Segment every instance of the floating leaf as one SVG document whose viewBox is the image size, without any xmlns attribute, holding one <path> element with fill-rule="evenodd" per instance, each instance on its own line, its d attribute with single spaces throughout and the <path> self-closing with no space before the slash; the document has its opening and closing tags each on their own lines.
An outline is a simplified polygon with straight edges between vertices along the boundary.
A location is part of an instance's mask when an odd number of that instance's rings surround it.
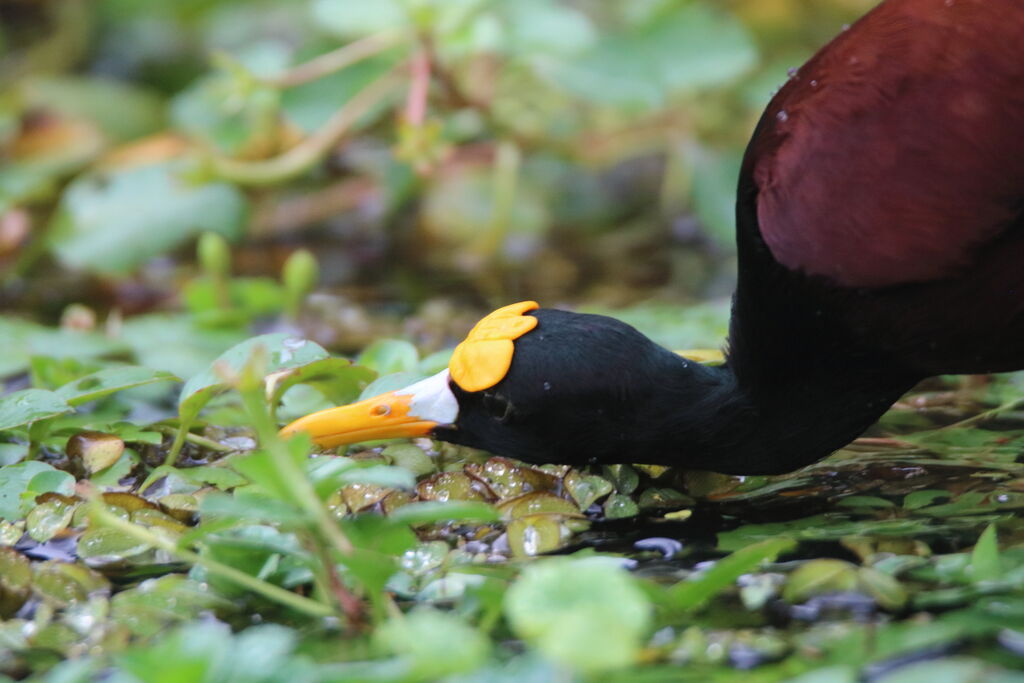
<svg viewBox="0 0 1024 683">
<path fill-rule="evenodd" d="M 634 517 L 639 514 L 639 507 L 633 499 L 626 495 L 616 493 L 608 497 L 604 504 L 604 513 L 606 518 L 611 519 L 620 519 Z"/>
<path fill-rule="evenodd" d="M 90 431 L 83 431 L 75 434 L 69 438 L 66 449 L 66 453 L 71 460 L 80 462 L 85 470 L 91 474 L 105 469 L 111 466 L 120 459 L 125 449 L 125 444 L 123 440 L 115 435 Z"/>
<path fill-rule="evenodd" d="M 600 498 L 609 494 L 613 489 L 612 484 L 605 479 L 596 475 L 585 475 L 575 470 L 570 470 L 563 479 L 563 483 L 570 494 L 577 503 L 580 509 L 585 511 Z"/>
<path fill-rule="evenodd" d="M 45 600 L 57 605 L 65 606 L 86 601 L 91 595 L 100 591 L 109 592 L 110 583 L 99 573 L 78 564 L 55 561 L 48 561 L 34 565 L 34 575 L 33 590 Z"/>
<path fill-rule="evenodd" d="M 393 444 L 384 449 L 381 454 L 390 459 L 394 465 L 408 471 L 416 477 L 423 476 L 436 471 L 437 467 L 435 461 L 431 458 L 420 448 L 412 444 Z"/>
<path fill-rule="evenodd" d="M 504 501 L 498 506 L 504 518 L 511 519 L 540 514 L 570 517 L 581 517 L 580 511 L 574 503 L 565 499 L 546 492 L 532 492 Z"/>
<path fill-rule="evenodd" d="M 75 504 L 70 504 L 63 500 L 58 499 L 46 501 L 35 506 L 28 514 L 26 518 L 26 531 L 32 539 L 41 543 L 45 543 L 67 527 L 71 522 L 75 509 Z"/>
<path fill-rule="evenodd" d="M 491 505 L 486 503 L 473 501 L 452 501 L 448 502 L 428 501 L 410 503 L 401 507 L 390 514 L 390 518 L 396 522 L 414 525 L 446 521 L 469 521 L 485 523 L 498 521 L 500 517 L 498 511 Z"/>
<path fill-rule="evenodd" d="M 558 549 L 567 535 L 567 531 L 563 533 L 563 526 L 558 518 L 544 514 L 518 516 L 507 525 L 508 542 L 514 556 L 519 558 L 535 556 Z"/>
<path fill-rule="evenodd" d="M 22 463 L 0 467 L 0 518 L 14 521 L 22 518 L 34 505 L 35 497 L 48 491 L 63 491 L 74 485 L 74 477 L 64 472 L 59 471 L 47 464 L 35 460 Z M 39 479 L 35 479 L 39 475 L 50 475 Z M 28 500 L 24 499 L 28 492 Z"/>
<path fill-rule="evenodd" d="M 892 611 L 901 609 L 906 603 L 909 597 L 907 592 L 899 581 L 890 575 L 868 567 L 862 567 L 858 572 L 858 580 L 860 588 L 874 599 L 877 604 L 884 609 Z"/>
<path fill-rule="evenodd" d="M 11 548 L 0 548 L 0 619 L 7 619 L 14 615 L 27 600 L 30 594 L 33 574 L 30 563 L 26 557 Z"/>
</svg>

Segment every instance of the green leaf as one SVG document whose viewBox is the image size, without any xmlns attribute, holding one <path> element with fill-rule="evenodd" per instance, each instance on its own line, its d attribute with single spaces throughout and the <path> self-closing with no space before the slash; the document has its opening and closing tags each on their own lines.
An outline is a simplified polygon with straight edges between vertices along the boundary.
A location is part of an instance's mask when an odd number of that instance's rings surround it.
<svg viewBox="0 0 1024 683">
<path fill-rule="evenodd" d="M 990 524 L 981 535 L 971 553 L 970 574 L 973 581 L 978 582 L 999 580 L 1004 574 L 998 543 L 996 524 Z"/>
<path fill-rule="evenodd" d="M 467 521 L 485 523 L 500 521 L 500 514 L 495 507 L 486 503 L 475 501 L 424 501 L 410 503 L 399 508 L 390 513 L 389 517 L 392 521 L 413 525 L 450 521 Z"/>
<path fill-rule="evenodd" d="M 26 389 L 0 397 L 0 432 L 22 426 L 40 420 L 49 418 L 73 411 L 72 407 L 57 393 L 41 389 Z"/>
<path fill-rule="evenodd" d="M 34 505 L 34 496 L 46 492 L 44 484 L 49 483 L 51 487 L 46 490 L 54 491 L 66 486 L 68 478 L 73 487 L 74 479 L 71 475 L 59 471 L 47 464 L 35 460 L 22 463 L 0 467 L 0 519 L 17 520 L 23 517 Z M 32 488 L 32 499 L 25 503 L 21 497 Z M 51 475 L 39 480 L 34 479 L 41 474 Z"/>
<path fill-rule="evenodd" d="M 538 561 L 528 566 L 505 594 L 505 611 L 514 632 L 547 657 L 578 671 L 593 673 L 627 666 L 634 663 L 651 622 L 652 605 L 627 572 L 601 558 L 557 558 Z"/>
<path fill-rule="evenodd" d="M 71 116 L 85 118 L 97 125 L 108 139 L 116 141 L 127 141 L 157 132 L 165 124 L 164 105 L 159 96 L 123 81 L 110 78 L 71 76 L 34 77 L 23 85 L 23 92 L 27 102 L 33 107 L 50 109 Z"/>
<path fill-rule="evenodd" d="M 407 341 L 394 339 L 382 339 L 374 342 L 365 349 L 358 357 L 356 361 L 358 365 L 372 369 L 380 375 L 386 375 L 401 372 L 411 372 L 416 371 L 419 360 L 419 355 L 416 347 Z"/>
<path fill-rule="evenodd" d="M 687 612 L 697 610 L 722 591 L 732 585 L 741 575 L 752 571 L 765 562 L 773 561 L 779 555 L 795 547 L 795 543 L 792 539 L 783 537 L 767 540 L 745 547 L 718 561 L 709 569 L 703 572 L 695 579 L 680 582 L 666 591 L 664 603 L 670 610 Z"/>
<path fill-rule="evenodd" d="M 68 383 L 56 390 L 56 394 L 66 400 L 69 405 L 74 406 L 99 399 L 122 390 L 158 382 L 171 381 L 180 381 L 178 377 L 168 372 L 136 366 L 120 366 L 101 370 Z"/>
<path fill-rule="evenodd" d="M 350 403 L 357 399 L 362 391 L 376 376 L 375 372 L 368 368 L 352 364 L 349 360 L 341 358 L 325 358 L 278 373 L 274 378 L 271 404 L 279 403 L 287 390 L 298 384 L 309 384 L 316 388 L 331 402 L 338 405 Z"/>
<path fill-rule="evenodd" d="M 656 17 L 626 32 L 607 34 L 591 48 L 573 59 L 561 61 L 540 61 L 539 69 L 558 85 L 593 103 L 650 108 L 660 107 L 672 94 L 716 86 L 740 76 L 756 65 L 757 55 L 755 44 L 741 23 L 724 11 L 704 2 L 691 2 Z"/>
<path fill-rule="evenodd" d="M 407 16 L 402 6 L 394 0 L 314 0 L 312 7 L 314 18 L 320 26 L 343 37 L 359 37 L 404 25 L 407 21 Z"/>
<path fill-rule="evenodd" d="M 460 673 L 469 673 L 480 667 L 486 661 L 490 651 L 490 641 L 486 636 L 454 614 L 426 607 L 419 607 L 403 617 L 394 618 L 383 624 L 375 636 L 375 640 L 386 650 L 407 659 L 411 672 L 420 680 L 437 680 Z"/>
<path fill-rule="evenodd" d="M 159 313 L 133 317 L 124 321 L 120 336 L 128 346 L 140 365 L 147 367 L 168 371 L 182 378 L 191 377 L 203 371 L 219 355 L 231 347 L 245 340 L 249 335 L 247 331 L 239 327 L 219 328 L 207 328 L 196 325 L 193 316 L 186 314 L 169 314 Z"/>
<path fill-rule="evenodd" d="M 53 224 L 51 247 L 59 259 L 69 267 L 111 274 L 126 273 L 153 258 L 179 246 L 195 235 L 205 231 L 217 232 L 229 238 L 239 237 L 246 221 L 247 207 L 245 196 L 233 186 L 221 183 L 196 183 L 180 177 L 183 167 L 180 163 L 162 163 L 114 172 L 98 172 L 81 176 L 71 183 L 65 191 Z"/>
<path fill-rule="evenodd" d="M 700 220 L 702 228 L 715 242 L 717 246 L 731 252 L 734 248 L 735 238 L 735 185 L 740 172 L 741 157 L 739 153 L 723 153 L 695 146 L 689 150 L 693 167 L 691 193 L 694 212 Z"/>
<path fill-rule="evenodd" d="M 328 357 L 327 352 L 317 344 L 282 333 L 272 333 L 251 338 L 236 345 L 222 354 L 204 371 L 192 377 L 183 387 L 179 400 L 179 412 L 182 419 L 190 422 L 213 396 L 228 388 L 219 372 L 236 373 L 241 371 L 256 348 L 261 347 L 266 351 L 268 360 L 265 370 L 269 374 L 305 365 Z"/>
</svg>

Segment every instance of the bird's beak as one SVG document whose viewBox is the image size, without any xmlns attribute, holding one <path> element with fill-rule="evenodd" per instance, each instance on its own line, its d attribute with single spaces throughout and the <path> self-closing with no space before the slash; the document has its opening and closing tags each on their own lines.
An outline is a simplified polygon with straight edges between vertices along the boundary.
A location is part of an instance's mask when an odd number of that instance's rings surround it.
<svg viewBox="0 0 1024 683">
<path fill-rule="evenodd" d="M 438 426 L 453 426 L 458 416 L 458 403 L 449 385 L 449 373 L 447 369 L 438 374 L 404 388 L 348 405 L 324 410 L 302 417 L 283 428 L 279 433 L 285 437 L 300 432 L 308 433 L 316 444 L 327 447 L 372 440 L 428 436 Z"/>
</svg>

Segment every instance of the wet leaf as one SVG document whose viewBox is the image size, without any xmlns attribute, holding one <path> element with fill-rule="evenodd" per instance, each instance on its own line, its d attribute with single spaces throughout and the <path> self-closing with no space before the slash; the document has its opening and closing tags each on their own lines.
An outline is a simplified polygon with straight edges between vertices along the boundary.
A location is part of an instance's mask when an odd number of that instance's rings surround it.
<svg viewBox="0 0 1024 683">
<path fill-rule="evenodd" d="M 497 506 L 503 517 L 510 520 L 532 515 L 552 515 L 566 517 L 581 517 L 580 511 L 574 503 L 549 493 L 543 492 L 533 492 L 503 501 Z"/>
<path fill-rule="evenodd" d="M 75 504 L 70 504 L 62 500 L 49 500 L 35 506 L 28 514 L 26 520 L 26 530 L 31 538 L 41 543 L 48 541 L 67 527 L 71 522 L 75 508 Z"/>
<path fill-rule="evenodd" d="M 474 463 L 467 464 L 465 471 L 473 476 L 486 481 L 489 487 L 503 500 L 534 491 L 547 491 L 556 488 L 558 483 L 558 478 L 550 474 L 510 459 L 499 457 L 491 457 L 482 466 Z"/>
<path fill-rule="evenodd" d="M 639 483 L 639 477 L 635 469 L 628 465 L 610 465 L 604 467 L 604 473 L 606 478 L 611 481 L 618 493 L 624 495 L 629 495 L 635 491 Z"/>
<path fill-rule="evenodd" d="M 87 529 L 79 539 L 78 544 L 78 554 L 81 559 L 92 566 L 102 566 L 108 564 L 117 563 L 145 552 L 152 548 L 149 544 L 123 532 L 112 528 L 99 527 Z"/>
<path fill-rule="evenodd" d="M 12 617 L 27 600 L 31 593 L 31 586 L 33 575 L 30 563 L 26 557 L 11 548 L 0 548 L 0 620 Z"/>
<path fill-rule="evenodd" d="M 91 474 L 105 469 L 111 466 L 120 459 L 125 449 L 124 441 L 114 435 L 90 431 L 82 431 L 69 438 L 66 450 L 68 457 L 81 463 L 85 471 Z"/>
<path fill-rule="evenodd" d="M 521 558 L 535 556 L 558 549 L 563 543 L 564 539 L 568 534 L 558 518 L 544 514 L 518 516 L 507 524 L 508 542 L 514 556 Z"/>
<path fill-rule="evenodd" d="M 420 448 L 412 444 L 393 444 L 384 449 L 381 454 L 390 459 L 394 465 L 403 469 L 418 477 L 426 475 L 436 471 L 437 467 L 435 461 L 431 458 Z"/>
<path fill-rule="evenodd" d="M 639 508 L 635 502 L 629 496 L 618 494 L 613 494 L 607 498 L 604 504 L 604 513 L 606 518 L 611 519 L 619 519 L 633 517 L 639 515 Z"/>
<path fill-rule="evenodd" d="M 48 561 L 33 565 L 34 574 L 33 591 L 45 600 L 58 605 L 65 606 L 78 602 L 83 602 L 96 593 L 109 593 L 110 583 L 99 573 L 77 564 L 55 561 Z"/>
<path fill-rule="evenodd" d="M 422 500 L 443 502 L 452 501 L 487 500 L 491 498 L 482 485 L 461 472 L 443 472 L 432 476 L 420 482 L 416 487 L 419 496 Z"/>
<path fill-rule="evenodd" d="M 576 470 L 570 470 L 563 480 L 564 485 L 581 510 L 586 510 L 599 499 L 609 494 L 613 489 L 612 484 L 605 479 L 596 475 L 585 475 Z"/>
<path fill-rule="evenodd" d="M 69 492 L 74 485 L 74 479 L 71 475 L 57 470 L 51 466 L 37 461 L 30 461 L 22 463 L 0 467 L 0 518 L 12 521 L 20 519 L 34 506 L 36 496 L 49 491 Z"/>
</svg>

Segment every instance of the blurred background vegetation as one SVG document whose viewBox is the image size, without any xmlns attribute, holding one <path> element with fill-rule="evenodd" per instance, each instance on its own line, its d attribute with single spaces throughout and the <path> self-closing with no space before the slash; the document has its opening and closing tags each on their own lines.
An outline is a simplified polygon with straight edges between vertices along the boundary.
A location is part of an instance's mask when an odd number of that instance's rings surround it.
<svg viewBox="0 0 1024 683">
<path fill-rule="evenodd" d="M 379 318 L 428 349 L 441 347 L 448 325 L 463 330 L 481 309 L 533 297 L 548 305 L 628 306 L 644 300 L 683 304 L 728 296 L 733 285 L 733 192 L 742 150 L 762 108 L 786 74 L 872 4 L 873 0 L 485 0 L 0 0 L 0 309 L 40 322 L 111 329 L 131 340 L 133 327 L 155 327 L 143 314 L 189 310 L 190 322 L 212 333 L 245 327 L 292 305 L 278 274 L 297 249 L 312 251 L 319 269 L 304 255 L 292 264 L 292 289 L 316 285 L 299 319 L 306 335 L 349 352 L 379 335 Z M 156 365 L 187 374 L 194 365 L 165 361 Z M 202 233 L 209 233 L 205 250 L 194 246 Z M 230 256 L 213 234 L 231 242 Z"/>
</svg>

